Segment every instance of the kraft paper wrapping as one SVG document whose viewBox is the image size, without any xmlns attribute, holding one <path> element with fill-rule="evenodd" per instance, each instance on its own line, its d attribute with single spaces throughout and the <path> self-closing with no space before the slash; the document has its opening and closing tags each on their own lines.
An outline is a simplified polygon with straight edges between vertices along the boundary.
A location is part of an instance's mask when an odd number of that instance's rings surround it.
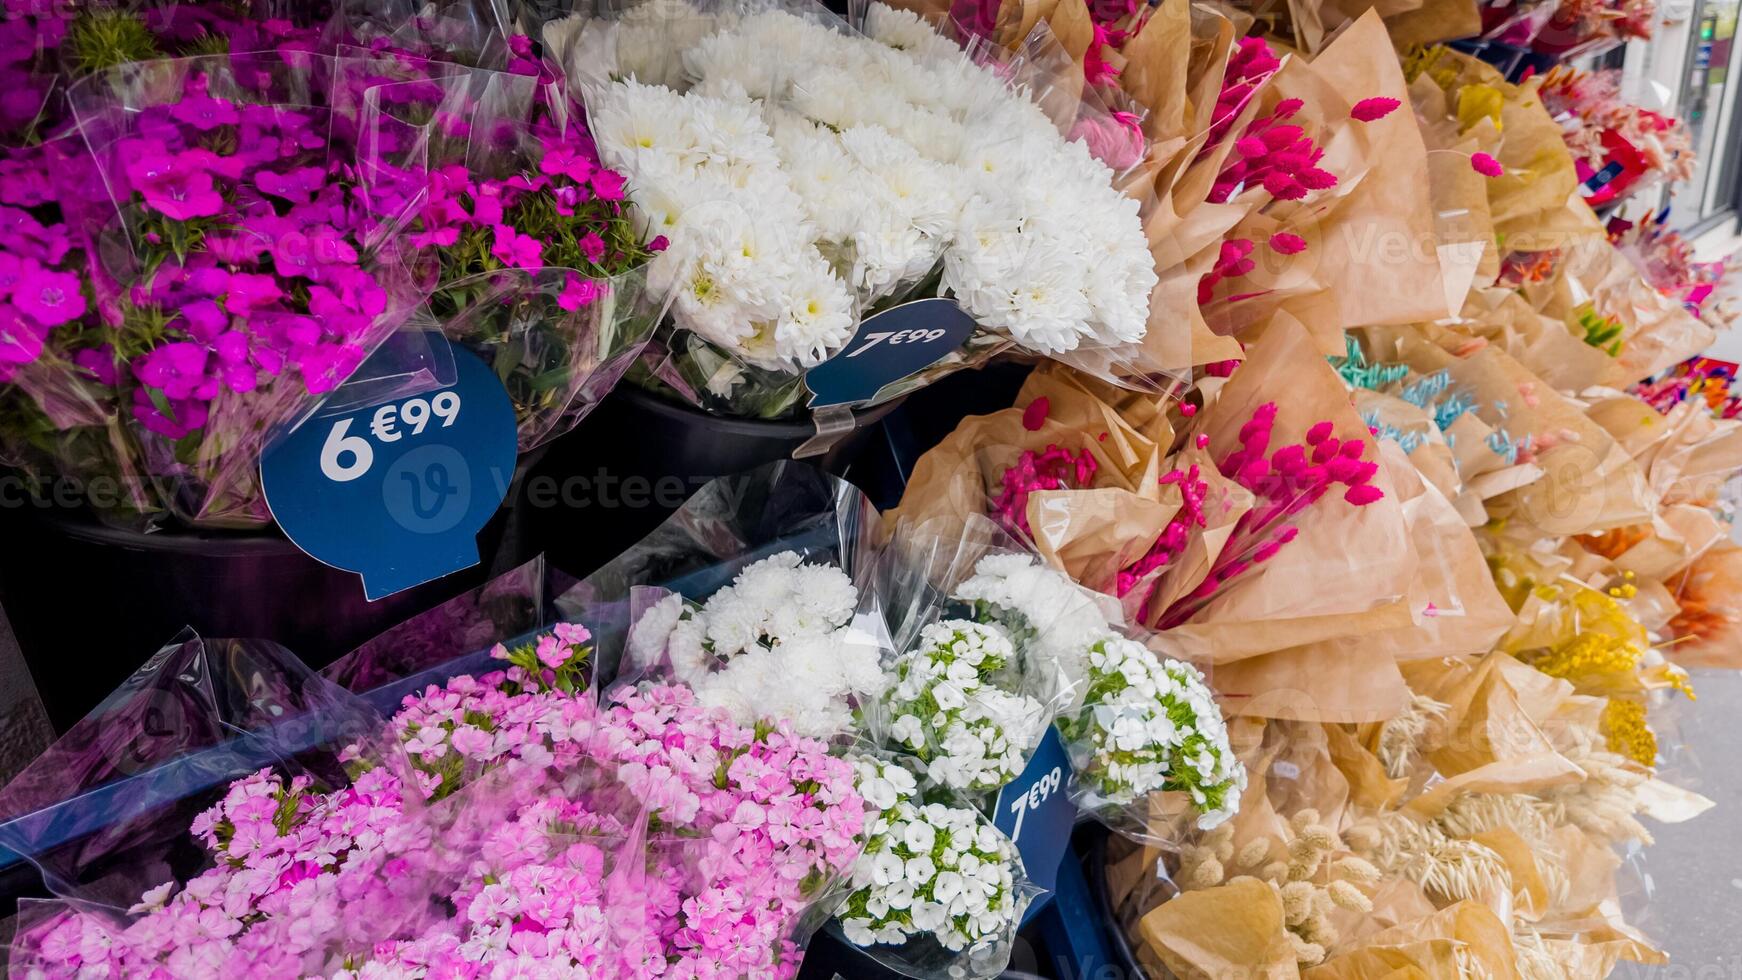
<svg viewBox="0 0 1742 980">
<path fill-rule="evenodd" d="M 1483 421 L 1496 426 L 1504 425 L 1517 441 L 1528 435 L 1535 441 L 1533 463 L 1543 471 L 1542 478 L 1496 496 L 1488 505 L 1493 516 L 1511 517 L 1553 535 L 1571 535 L 1644 521 L 1650 515 L 1644 476 L 1622 448 L 1574 403 L 1565 398 L 1495 346 L 1487 345 L 1447 367 L 1455 386 L 1470 394 Z"/>
<path fill-rule="evenodd" d="M 1422 754 L 1443 777 L 1457 778 L 1512 759 L 1559 758 L 1553 743 L 1536 720 L 1547 716 L 1573 692 L 1570 683 L 1537 674 L 1553 683 L 1554 687 L 1532 688 L 1529 708 L 1504 670 L 1503 661 L 1518 662 L 1503 654 L 1493 653 L 1476 662 L 1455 658 L 1413 662 L 1402 667 L 1412 691 L 1448 705 L 1445 718 L 1431 728 L 1421 744 Z M 1444 800 L 1423 805 L 1429 816 L 1443 806 Z M 1483 779 L 1496 775 L 1499 770 L 1486 772 Z"/>
<path fill-rule="evenodd" d="M 1668 584 L 1681 607 L 1671 625 L 1675 633 L 1675 642 L 1664 650 L 1666 655 L 1684 667 L 1742 668 L 1742 554 L 1742 550 L 1726 540 L 1711 548 Z"/>
<path fill-rule="evenodd" d="M 1407 625 L 1411 620 L 1406 597 L 1415 562 L 1396 489 L 1382 461 L 1374 483 L 1386 496 L 1366 507 L 1353 507 L 1331 492 L 1298 516 L 1299 537 L 1247 576 L 1236 579 L 1185 623 L 1167 633 L 1188 658 L 1217 665 L 1310 643 Z M 1228 451 L 1239 444 L 1238 431 L 1262 404 L 1275 400 L 1278 409 L 1274 431 L 1276 442 L 1301 441 L 1307 429 L 1321 421 L 1331 421 L 1338 438 L 1371 440 L 1364 421 L 1355 413 L 1340 378 L 1317 352 L 1301 325 L 1281 314 L 1247 349 L 1248 359 L 1197 417 L 1190 436 L 1208 435 L 1212 451 Z M 1336 583 L 1323 589 L 1300 589 L 1301 582 Z"/>
<path fill-rule="evenodd" d="M 1645 281 L 1635 266 L 1605 240 L 1593 240 L 1568 250 L 1559 263 L 1554 277 L 1545 282 L 1526 284 L 1523 294 L 1545 315 L 1574 323 L 1577 311 L 1587 303 L 1599 314 L 1618 318 L 1624 325 L 1620 355 L 1612 359 L 1605 383 L 1622 388 L 1667 369 L 1709 347 L 1717 335 L 1712 327 L 1690 313 L 1676 300 L 1661 293 Z"/>
<path fill-rule="evenodd" d="M 1034 492 L 1029 495 L 1027 515 L 1037 549 L 1048 564 L 1067 573 L 1076 582 L 1095 591 L 1111 595 L 1116 594 L 1118 572 L 1141 558 L 1175 515 L 1181 502 L 1177 491 L 1168 486 L 1159 500 L 1151 500 L 1118 488 Z"/>
<path fill-rule="evenodd" d="M 1441 49 L 1433 66 L 1414 81 L 1410 91 L 1425 125 L 1434 131 L 1432 144 L 1447 149 L 1465 140 L 1474 142 L 1464 150 L 1490 153 L 1503 165 L 1504 175 L 1486 180 L 1489 209 L 1496 232 L 1506 249 L 1536 253 L 1603 236 L 1602 224 L 1578 195 L 1579 182 L 1573 159 L 1564 143 L 1559 125 L 1550 117 L 1537 94 L 1541 79 L 1511 85 L 1491 66 L 1462 53 Z M 1460 123 L 1456 109 L 1466 86 L 1486 86 L 1478 92 L 1499 96 L 1500 119 L 1470 113 Z"/>
<path fill-rule="evenodd" d="M 1468 963 L 1473 974 L 1498 980 L 1517 980 L 1516 956 L 1507 926 L 1483 903 L 1465 900 L 1428 916 L 1388 929 L 1366 938 L 1365 945 L 1303 972 L 1303 980 L 1369 980 L 1376 977 L 1403 976 L 1442 980 L 1462 980 L 1469 975 L 1461 964 Z"/>
<path fill-rule="evenodd" d="M 1602 383 L 1612 369 L 1613 358 L 1574 335 L 1563 320 L 1541 315 L 1515 289 L 1491 288 L 1473 291 L 1466 301 L 1458 329 L 1483 338 L 1495 344 L 1556 390 L 1570 394 Z"/>
<path fill-rule="evenodd" d="M 1385 16 L 1393 42 L 1400 51 L 1412 47 L 1473 36 L 1481 32 L 1481 19 L 1475 0 L 1425 0 L 1419 8 Z"/>
<path fill-rule="evenodd" d="M 1115 389 L 1056 365 L 1042 365 L 1027 379 L 1016 406 L 990 415 L 967 417 L 950 435 L 918 459 L 899 505 L 887 514 L 889 529 L 901 523 L 916 527 L 935 520 L 940 533 L 958 533 L 972 515 L 984 515 L 1002 487 L 1001 478 L 1025 450 L 1042 451 L 1051 444 L 1077 452 L 1088 450 L 1097 461 L 1096 486 L 1121 490 L 1155 503 L 1163 498 L 1156 480 L 1160 458 L 1173 434 L 1157 402 L 1143 402 L 1147 396 Z M 1040 396 L 1050 402 L 1046 417 L 1036 430 L 1025 427 L 1024 410 Z M 1141 431 L 1127 422 L 1124 414 L 1100 399 L 1102 393 L 1116 393 L 1126 411 L 1145 425 Z"/>
<path fill-rule="evenodd" d="M 1355 408 L 1363 417 L 1419 437 L 1421 443 L 1408 453 L 1408 459 L 1419 475 L 1448 500 L 1455 499 L 1463 489 L 1456 459 L 1444 435 L 1424 409 L 1395 396 L 1367 389 L 1357 389 L 1352 392 Z"/>
<path fill-rule="evenodd" d="M 1143 123 L 1146 135 L 1157 141 L 1187 138 L 1189 109 L 1187 84 L 1192 40 L 1189 0 L 1163 0 L 1122 48 L 1126 63 L 1118 78 L 1124 91 L 1150 110 Z"/>
<path fill-rule="evenodd" d="M 1682 402 L 1664 416 L 1634 397 L 1625 395 L 1594 400 L 1586 412 L 1590 418 L 1606 430 L 1642 466 L 1651 490 L 1666 502 L 1708 503 L 1715 500 L 1721 487 L 1742 465 L 1742 420 L 1714 418 L 1702 402 Z"/>
<path fill-rule="evenodd" d="M 1185 980 L 1219 980 L 1228 976 L 1253 980 L 1283 980 L 1299 976 L 1292 948 L 1285 938 L 1284 916 L 1280 897 L 1267 884 L 1255 878 L 1244 878 L 1210 889 L 1185 893 L 1156 907 L 1140 920 L 1137 933 L 1144 944 L 1173 974 Z"/>
<path fill-rule="evenodd" d="M 1230 236 L 1256 242 L 1252 272 L 1219 285 L 1206 316 L 1218 333 L 1241 335 L 1264 326 L 1277 310 L 1286 310 L 1307 324 L 1325 354 L 1342 354 L 1344 325 L 1407 323 L 1449 315 L 1430 190 L 1420 176 L 1428 167 L 1427 151 L 1414 119 L 1402 110 L 1368 123 L 1349 117 L 1354 100 L 1372 95 L 1408 99 L 1404 81 L 1380 17 L 1370 11 L 1345 29 L 1315 60 L 1290 57 L 1259 95 L 1267 109 L 1284 98 L 1303 99 L 1305 107 L 1291 120 L 1312 135 L 1326 153 L 1318 166 L 1339 176 L 1338 185 L 1299 202 L 1274 201 L 1259 186 L 1246 190 L 1236 201 L 1251 201 L 1256 210 Z M 1265 243 L 1278 231 L 1299 235 L 1308 245 L 1292 256 L 1275 252 Z M 1386 289 L 1368 288 L 1376 274 L 1389 283 Z"/>
<path fill-rule="evenodd" d="M 1296 46 L 1303 51 L 1315 53 L 1324 49 L 1327 41 L 1342 36 L 1337 33 L 1359 18 L 1369 15 L 1388 18 L 1417 10 L 1421 7 L 1423 0 L 1288 0 L 1289 20 L 1293 27 Z"/>
</svg>

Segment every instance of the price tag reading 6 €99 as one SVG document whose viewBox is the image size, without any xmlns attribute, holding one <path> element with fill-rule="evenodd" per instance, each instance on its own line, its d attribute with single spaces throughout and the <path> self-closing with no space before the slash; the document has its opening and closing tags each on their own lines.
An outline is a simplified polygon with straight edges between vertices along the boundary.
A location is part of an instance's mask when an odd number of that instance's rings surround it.
<svg viewBox="0 0 1742 980">
<path fill-rule="evenodd" d="M 517 457 L 517 436 L 514 410 L 498 377 L 475 356 L 455 346 L 456 381 L 452 386 L 311 418 L 270 445 L 262 455 L 261 472 L 266 501 L 280 528 L 301 550 L 329 565 L 361 574 L 367 599 L 374 600 L 474 565 L 480 560 L 475 536 L 500 506 L 514 473 Z"/>
</svg>

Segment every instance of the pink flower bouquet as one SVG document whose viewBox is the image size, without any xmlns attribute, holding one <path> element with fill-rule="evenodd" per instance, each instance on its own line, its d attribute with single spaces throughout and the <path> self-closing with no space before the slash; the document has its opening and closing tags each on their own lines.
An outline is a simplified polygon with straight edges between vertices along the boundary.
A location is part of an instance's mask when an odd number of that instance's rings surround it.
<svg viewBox="0 0 1742 980">
<path fill-rule="evenodd" d="M 626 371 L 652 334 L 659 313 L 645 302 L 645 264 L 664 242 L 642 244 L 620 175 L 600 164 L 578 108 L 548 74 L 524 74 L 539 69 L 526 38 L 511 36 L 509 73 L 430 64 L 424 78 L 371 87 L 365 100 L 363 172 L 373 203 L 409 217 L 409 259 L 419 285 L 429 292 L 428 311 L 444 334 L 487 359 L 503 379 L 518 413 L 522 449 L 531 449 L 572 428 Z"/>
<path fill-rule="evenodd" d="M 12 962 L 46 976 L 246 975 L 259 977 L 474 976 L 481 966 L 527 975 L 785 977 L 795 974 L 806 916 L 852 868 L 867 814 L 850 764 L 780 725 L 742 727 L 698 705 L 685 687 L 662 685 L 619 690 L 601 707 L 583 681 L 591 637 L 584 627 L 565 624 L 521 647 L 494 651 L 506 666 L 479 676 L 462 675 L 407 697 L 389 726 L 412 768 L 385 766 L 381 748 L 366 745 L 349 754 L 356 776 L 349 786 L 323 791 L 310 778 L 262 770 L 235 783 L 190 828 L 213 864 L 186 883 L 154 887 L 124 915 L 60 907 L 25 924 Z"/>
</svg>

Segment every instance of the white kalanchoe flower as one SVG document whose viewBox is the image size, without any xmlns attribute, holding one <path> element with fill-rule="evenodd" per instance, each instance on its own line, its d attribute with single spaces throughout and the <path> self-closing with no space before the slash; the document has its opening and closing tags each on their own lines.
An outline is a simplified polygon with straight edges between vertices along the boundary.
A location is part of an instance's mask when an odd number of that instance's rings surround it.
<svg viewBox="0 0 1742 980">
<path fill-rule="evenodd" d="M 915 648 L 897 658 L 891 670 L 891 683 L 883 698 L 884 714 L 889 720 L 888 738 L 899 748 L 916 755 L 930 781 L 945 788 L 978 794 L 994 792 L 1019 774 L 1048 720 L 1044 706 L 1032 698 L 1000 689 L 993 680 L 1010 669 L 1016 653 L 1008 638 L 997 627 L 961 620 L 948 620 L 925 627 Z"/>
<path fill-rule="evenodd" d="M 1088 807 L 1129 805 L 1156 791 L 1188 793 L 1200 815 L 1198 826 L 1213 829 L 1237 812 L 1247 773 L 1229 745 L 1226 724 L 1201 673 L 1192 665 L 1159 657 L 1140 643 L 1106 632 L 1087 646 L 1088 681 L 1082 708 L 1058 718 L 1058 726 L 1069 747 L 1077 785 Z"/>
<path fill-rule="evenodd" d="M 787 718 L 801 735 L 824 736 L 852 728 L 854 703 L 882 691 L 881 648 L 875 637 L 853 625 L 859 594 L 846 575 L 834 566 L 804 563 L 795 552 L 783 552 L 746 566 L 731 584 L 719 590 L 698 608 L 687 606 L 678 594 L 666 597 L 643 613 L 629 634 L 629 660 L 643 666 L 656 664 L 662 655 L 677 678 L 695 690 L 700 703 L 725 710 L 743 724 L 766 718 Z"/>
<path fill-rule="evenodd" d="M 864 849 L 853 870 L 852 891 L 836 914 L 847 938 L 857 945 L 900 944 L 928 934 L 950 952 L 973 951 L 995 945 L 1010 934 L 1020 913 L 1015 883 L 1019 859 L 1015 846 L 972 808 L 919 803 L 913 777 L 896 764 L 863 757 L 855 760 L 861 795 L 882 810 L 867 819 Z"/>
</svg>

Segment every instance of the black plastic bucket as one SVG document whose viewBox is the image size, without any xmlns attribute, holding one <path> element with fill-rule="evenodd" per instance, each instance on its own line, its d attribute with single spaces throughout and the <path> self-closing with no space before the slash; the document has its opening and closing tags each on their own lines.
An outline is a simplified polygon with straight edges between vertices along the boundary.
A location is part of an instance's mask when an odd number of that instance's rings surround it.
<svg viewBox="0 0 1742 980">
<path fill-rule="evenodd" d="M 504 507 L 478 535 L 482 564 L 374 602 L 367 601 L 358 575 L 322 564 L 302 552 L 273 528 L 244 532 L 165 530 L 144 533 L 105 526 L 83 511 L 25 504 L 0 508 L 0 538 L 7 554 L 0 566 L 0 602 L 53 727 L 62 733 L 92 709 L 160 647 L 187 626 L 208 637 L 245 637 L 275 640 L 317 669 L 389 628 L 537 556 L 536 544 L 521 527 L 522 507 Z M 523 476 L 510 488 L 512 502 L 523 492 Z"/>
<path fill-rule="evenodd" d="M 791 456 L 815 434 L 813 422 L 748 420 L 710 415 L 626 383 L 618 386 L 575 430 L 555 441 L 529 478 L 520 502 L 529 507 L 526 525 L 554 568 L 581 578 L 637 543 L 681 506 L 688 497 L 714 478 L 746 471 Z M 838 440 L 827 453 L 806 459 L 827 471 L 851 479 L 853 463 L 881 437 L 880 421 L 900 404 L 898 400 L 858 414 L 858 427 Z"/>
</svg>

